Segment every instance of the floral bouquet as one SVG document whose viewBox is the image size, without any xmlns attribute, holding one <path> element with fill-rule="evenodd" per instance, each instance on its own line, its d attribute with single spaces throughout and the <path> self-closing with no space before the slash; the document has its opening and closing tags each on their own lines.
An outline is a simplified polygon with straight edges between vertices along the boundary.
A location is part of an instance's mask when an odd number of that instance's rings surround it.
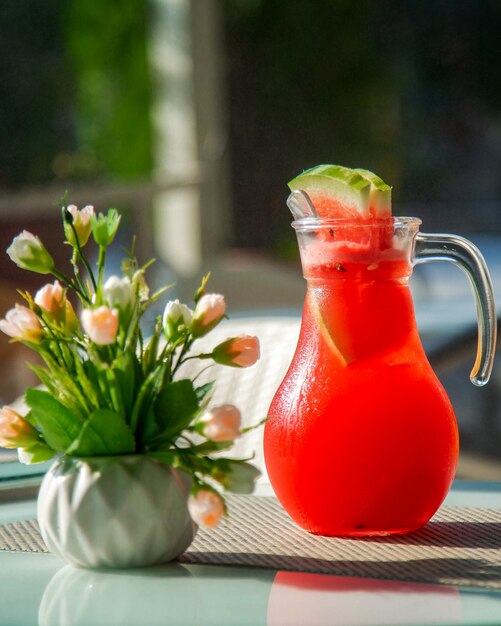
<svg viewBox="0 0 501 626">
<path fill-rule="evenodd" d="M 55 267 L 53 258 L 38 237 L 26 231 L 16 237 L 6 252 L 20 268 L 52 276 L 57 280 L 42 287 L 33 298 L 28 292 L 19 292 L 26 304 L 16 304 L 0 322 L 0 330 L 38 353 L 44 364 L 30 366 L 46 389 L 29 388 L 24 396 L 29 412 L 23 417 L 8 406 L 0 409 L 0 446 L 17 449 L 22 463 L 40 463 L 59 455 L 85 458 L 122 455 L 146 455 L 188 474 L 193 481 L 188 507 L 193 520 L 200 525 L 211 527 L 216 525 L 226 510 L 222 492 L 251 493 L 259 471 L 246 460 L 235 460 L 218 453 L 230 449 L 235 439 L 249 429 L 242 429 L 240 411 L 234 405 L 210 406 L 213 382 L 197 387 L 196 379 L 180 378 L 180 367 L 189 360 L 198 359 L 204 366 L 208 361 L 235 367 L 252 366 L 260 356 L 258 338 L 245 335 L 228 339 L 208 353 L 196 352 L 197 340 L 215 328 L 225 316 L 226 305 L 223 295 L 206 293 L 207 276 L 194 296 L 194 310 L 176 300 L 168 302 L 147 339 L 141 322 L 145 313 L 169 287 L 162 288 L 151 296 L 145 277 L 149 263 L 140 267 L 134 255 L 134 244 L 121 265 L 121 276 L 104 277 L 107 249 L 114 239 L 121 219 L 116 209 L 97 215 L 91 206 L 80 209 L 71 204 L 62 208 L 65 243 L 71 247 L 72 276 L 66 275 Z M 91 236 L 99 249 L 94 270 L 84 248 Z"/>
</svg>

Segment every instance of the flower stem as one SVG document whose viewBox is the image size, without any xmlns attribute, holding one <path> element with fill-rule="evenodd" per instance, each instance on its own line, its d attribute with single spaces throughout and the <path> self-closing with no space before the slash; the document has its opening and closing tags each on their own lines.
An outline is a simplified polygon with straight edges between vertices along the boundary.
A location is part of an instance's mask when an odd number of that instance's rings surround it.
<svg viewBox="0 0 501 626">
<path fill-rule="evenodd" d="M 91 300 L 87 293 L 83 290 L 80 287 L 74 280 L 67 276 L 62 272 L 54 268 L 50 271 L 52 275 L 65 283 L 75 291 L 86 304 L 91 304 Z"/>
<path fill-rule="evenodd" d="M 78 265 L 78 260 L 79 254 L 77 248 L 73 248 L 71 263 L 73 267 L 75 278 L 82 292 L 85 291 L 85 287 L 81 279 L 80 275 L 80 271 Z"/>
<path fill-rule="evenodd" d="M 189 338 L 186 338 L 176 362 L 173 368 L 172 369 L 171 376 L 171 380 L 174 376 L 174 375 L 178 369 L 186 359 L 183 358 L 184 356 L 188 351 L 190 347 L 192 342 Z"/>
<path fill-rule="evenodd" d="M 97 290 L 97 287 L 94 275 L 91 267 L 87 259 L 83 253 L 80 243 L 79 238 L 73 223 L 71 223 L 71 227 L 73 232 L 76 245 L 73 250 L 72 264 L 79 284 L 83 286 L 80 280 L 79 276 L 78 259 L 80 258 L 86 268 L 90 278 L 95 291 Z"/>
<path fill-rule="evenodd" d="M 98 277 L 96 289 L 96 300 L 99 305 L 101 302 L 101 291 L 104 272 L 105 267 L 106 251 L 106 246 L 99 245 L 99 253 L 97 265 L 98 269 Z"/>
</svg>

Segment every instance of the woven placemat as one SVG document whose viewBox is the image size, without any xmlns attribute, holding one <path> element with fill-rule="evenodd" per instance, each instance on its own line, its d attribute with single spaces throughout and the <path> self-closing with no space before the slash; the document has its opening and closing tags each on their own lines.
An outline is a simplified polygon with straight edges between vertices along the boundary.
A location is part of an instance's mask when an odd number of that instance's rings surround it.
<svg viewBox="0 0 501 626">
<path fill-rule="evenodd" d="M 294 571 L 476 587 L 501 589 L 501 510 L 454 507 L 443 507 L 425 528 L 405 535 L 364 539 L 328 538 L 311 535 L 300 528 L 293 522 L 274 498 L 247 496 L 230 496 L 228 500 L 230 515 L 215 530 L 200 529 L 192 545 L 178 560 L 182 563 L 250 566 Z M 0 525 L 0 551 L 47 552 L 35 520 Z"/>
</svg>

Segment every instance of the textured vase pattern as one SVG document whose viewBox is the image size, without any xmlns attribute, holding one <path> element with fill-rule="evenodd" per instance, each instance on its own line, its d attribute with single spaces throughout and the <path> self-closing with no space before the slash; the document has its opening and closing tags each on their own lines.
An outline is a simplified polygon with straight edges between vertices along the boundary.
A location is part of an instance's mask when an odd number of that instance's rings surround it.
<svg viewBox="0 0 501 626">
<path fill-rule="evenodd" d="M 197 529 L 188 512 L 187 503 L 191 482 L 189 476 L 145 456 L 82 458 L 63 457 L 56 462 L 44 477 L 39 494 L 37 515 L 42 535 L 50 551 L 74 565 L 93 568 L 124 568 L 146 566 L 170 561 L 186 550 L 193 540 Z"/>
</svg>

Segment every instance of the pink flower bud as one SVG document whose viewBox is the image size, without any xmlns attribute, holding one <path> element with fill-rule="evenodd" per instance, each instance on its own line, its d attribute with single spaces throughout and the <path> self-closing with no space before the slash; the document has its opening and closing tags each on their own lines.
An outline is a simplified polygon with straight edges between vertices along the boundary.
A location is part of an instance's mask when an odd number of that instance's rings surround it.
<svg viewBox="0 0 501 626">
<path fill-rule="evenodd" d="M 76 245 L 74 229 L 78 238 L 78 242 L 81 248 L 86 244 L 89 238 L 91 230 L 91 217 L 94 213 L 94 206 L 88 205 L 80 210 L 74 205 L 70 205 L 66 208 L 73 218 L 73 228 L 66 221 L 64 225 L 66 239 L 70 244 L 74 246 Z"/>
<path fill-rule="evenodd" d="M 4 406 L 0 411 L 0 447 L 9 448 L 27 447 L 34 444 L 38 439 L 38 434 L 35 428 L 20 415 L 10 407 Z"/>
<path fill-rule="evenodd" d="M 212 528 L 216 527 L 224 513 L 224 507 L 222 499 L 216 492 L 206 489 L 201 489 L 195 494 L 190 495 L 188 499 L 188 508 L 190 515 L 195 523 L 206 528 Z"/>
<path fill-rule="evenodd" d="M 200 298 L 196 306 L 191 324 L 191 330 L 194 337 L 200 337 L 206 334 L 218 324 L 224 316 L 226 311 L 226 304 L 223 295 L 217 294 L 206 294 Z"/>
<path fill-rule="evenodd" d="M 31 342 L 38 343 L 43 335 L 43 330 L 39 319 L 36 314 L 27 307 L 16 304 L 14 308 L 9 310 L 6 314 L 4 319 L 0 320 L 0 330 L 12 338 Z"/>
<path fill-rule="evenodd" d="M 92 342 L 98 345 L 108 345 L 114 343 L 117 335 L 119 323 L 119 315 L 116 309 L 111 309 L 105 306 L 101 306 L 95 309 L 84 309 L 81 315 L 81 319 L 84 330 L 89 336 Z"/>
<path fill-rule="evenodd" d="M 53 284 L 47 284 L 36 293 L 34 301 L 38 305 L 48 314 L 57 320 L 64 318 L 65 308 L 65 293 L 60 283 L 56 280 Z"/>
<path fill-rule="evenodd" d="M 228 404 L 213 408 L 207 412 L 200 418 L 199 422 L 201 426 L 202 433 L 209 439 L 216 442 L 229 441 L 233 441 L 240 435 L 241 415 L 239 410 L 234 405 Z"/>
<path fill-rule="evenodd" d="M 260 347 L 258 337 L 246 335 L 241 335 L 236 337 L 231 338 L 220 344 L 213 350 L 212 354 L 213 360 L 220 364 L 237 367 L 248 367 L 253 365 L 260 357 Z"/>
</svg>

